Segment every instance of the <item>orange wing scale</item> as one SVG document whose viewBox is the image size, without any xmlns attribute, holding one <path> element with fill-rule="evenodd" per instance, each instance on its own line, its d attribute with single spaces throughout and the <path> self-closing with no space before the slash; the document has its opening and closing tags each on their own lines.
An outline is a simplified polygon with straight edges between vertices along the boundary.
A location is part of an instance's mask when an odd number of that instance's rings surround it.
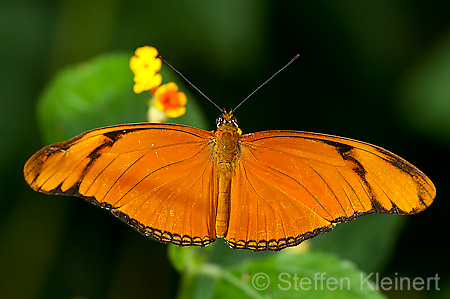
<svg viewBox="0 0 450 299">
<path fill-rule="evenodd" d="M 225 239 L 232 248 L 258 250 L 279 250 L 288 246 L 293 246 L 320 233 L 331 230 L 337 223 L 344 222 L 369 213 L 389 213 L 410 214 L 420 212 L 432 203 L 436 193 L 434 185 L 421 171 L 403 159 L 379 147 L 353 140 L 334 136 L 293 131 L 265 131 L 241 136 L 240 143 L 241 152 L 232 182 L 230 204 L 230 217 L 228 230 Z"/>
<path fill-rule="evenodd" d="M 215 173 L 211 159 L 212 133 L 187 126 L 148 124 L 133 124 L 103 128 L 85 133 L 65 142 L 58 143 L 45 147 L 32 156 L 26 164 L 24 170 L 26 180 L 33 189 L 46 193 L 79 196 L 108 209 L 144 234 L 155 238 L 163 242 L 170 242 L 180 245 L 191 245 L 204 246 L 215 240 L 215 217 L 217 192 Z"/>
</svg>

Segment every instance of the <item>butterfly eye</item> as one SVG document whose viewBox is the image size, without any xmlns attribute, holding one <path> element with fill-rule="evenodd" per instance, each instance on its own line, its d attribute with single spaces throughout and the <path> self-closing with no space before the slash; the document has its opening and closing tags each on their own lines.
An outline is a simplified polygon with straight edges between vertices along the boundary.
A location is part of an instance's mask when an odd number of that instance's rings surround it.
<svg viewBox="0 0 450 299">
<path fill-rule="evenodd" d="M 235 116 L 234 115 L 231 119 L 231 123 L 237 127 L 239 126 L 239 121 L 237 117 Z"/>
<path fill-rule="evenodd" d="M 216 122 L 216 126 L 219 127 L 222 123 L 223 125 L 223 121 L 224 121 L 222 116 L 218 116 L 220 117 L 217 117 Z"/>
</svg>

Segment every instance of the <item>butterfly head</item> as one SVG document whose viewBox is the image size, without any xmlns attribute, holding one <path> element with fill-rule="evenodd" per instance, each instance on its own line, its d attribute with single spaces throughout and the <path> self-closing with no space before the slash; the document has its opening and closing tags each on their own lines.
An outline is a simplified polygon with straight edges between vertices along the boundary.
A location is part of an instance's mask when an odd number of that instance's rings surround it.
<svg viewBox="0 0 450 299">
<path fill-rule="evenodd" d="M 240 135 L 243 133 L 239 127 L 239 123 L 238 120 L 236 116 L 234 116 L 232 111 L 226 111 L 224 108 L 223 111 L 222 115 L 217 118 L 216 121 L 216 125 L 218 130 L 232 131 L 236 131 Z"/>
<path fill-rule="evenodd" d="M 237 117 L 234 116 L 232 112 L 233 111 L 226 111 L 224 108 L 223 113 L 223 114 L 216 119 L 216 124 L 217 128 L 218 128 L 225 125 L 231 125 L 237 128 L 239 123 Z"/>
</svg>

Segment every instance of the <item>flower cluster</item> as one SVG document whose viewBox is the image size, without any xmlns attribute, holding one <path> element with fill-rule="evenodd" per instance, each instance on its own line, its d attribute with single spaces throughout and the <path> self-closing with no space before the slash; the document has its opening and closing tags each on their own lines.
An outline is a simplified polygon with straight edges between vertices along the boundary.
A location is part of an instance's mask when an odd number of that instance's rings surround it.
<svg viewBox="0 0 450 299">
<path fill-rule="evenodd" d="M 130 67 L 134 74 L 134 82 L 133 91 L 138 94 L 148 90 L 152 96 L 149 102 L 149 110 L 148 115 L 149 121 L 158 122 L 162 122 L 167 120 L 167 117 L 175 118 L 183 115 L 186 111 L 185 107 L 187 100 L 186 95 L 182 92 L 178 92 L 178 86 L 172 82 L 161 85 L 162 81 L 162 76 L 158 72 L 161 68 L 161 59 L 158 58 L 158 51 L 153 47 L 146 46 L 136 49 L 135 54 L 130 60 Z"/>
</svg>

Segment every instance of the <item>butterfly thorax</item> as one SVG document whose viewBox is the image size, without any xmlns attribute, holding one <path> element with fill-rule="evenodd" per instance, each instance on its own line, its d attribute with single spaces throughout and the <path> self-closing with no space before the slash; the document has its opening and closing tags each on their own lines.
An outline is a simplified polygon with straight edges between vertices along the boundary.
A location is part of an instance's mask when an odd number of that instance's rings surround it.
<svg viewBox="0 0 450 299">
<path fill-rule="evenodd" d="M 239 157 L 239 146 L 238 142 L 242 131 L 238 128 L 237 119 L 233 116 L 231 112 L 224 112 L 222 116 L 217 119 L 217 128 L 215 132 L 215 140 L 213 152 L 213 158 L 215 161 L 218 171 L 230 178 L 233 167 Z"/>
<path fill-rule="evenodd" d="M 217 201 L 216 228 L 216 234 L 219 238 L 225 236 L 227 230 L 229 218 L 229 209 L 231 182 L 232 175 L 234 167 L 239 158 L 239 140 L 241 132 L 237 125 L 237 119 L 233 116 L 231 112 L 224 112 L 222 116 L 217 119 L 217 128 L 215 132 L 215 141 L 213 151 L 213 157 L 217 171 L 218 196 Z"/>
<path fill-rule="evenodd" d="M 219 171 L 224 172 L 228 172 L 232 170 L 233 166 L 236 161 L 238 157 L 239 150 L 238 149 L 238 142 L 240 135 L 236 128 L 230 128 L 229 125 L 224 125 L 224 127 L 217 129 L 215 133 L 215 145 L 214 147 L 215 161 Z"/>
</svg>

